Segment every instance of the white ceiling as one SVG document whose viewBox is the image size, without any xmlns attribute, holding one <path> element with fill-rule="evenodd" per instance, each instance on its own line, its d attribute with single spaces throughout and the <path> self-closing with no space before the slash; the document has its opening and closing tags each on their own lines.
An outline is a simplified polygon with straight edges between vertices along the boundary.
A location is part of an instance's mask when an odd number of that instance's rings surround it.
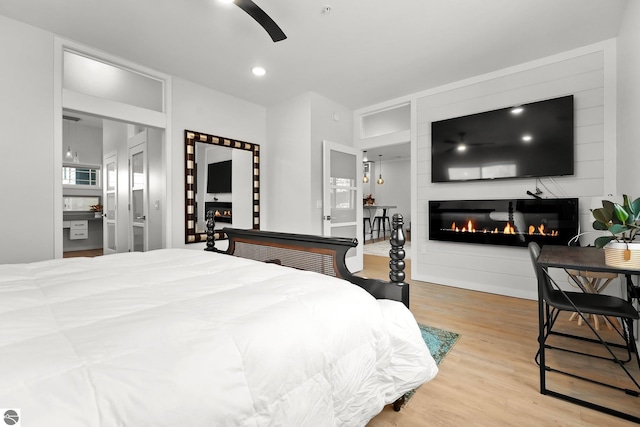
<svg viewBox="0 0 640 427">
<path fill-rule="evenodd" d="M 268 106 L 306 91 L 314 91 L 353 110 L 433 87 L 586 45 L 616 36 L 628 0 L 297 0 L 253 0 L 279 24 L 289 38 L 274 44 L 265 31 L 239 7 L 212 0 L 1 0 L 0 14 L 34 25 L 62 36 L 171 75 L 180 77 L 261 105 Z M 256 78 L 249 71 L 258 63 L 267 69 L 267 76 Z M 332 5 L 331 14 L 322 13 L 324 5 Z"/>
</svg>

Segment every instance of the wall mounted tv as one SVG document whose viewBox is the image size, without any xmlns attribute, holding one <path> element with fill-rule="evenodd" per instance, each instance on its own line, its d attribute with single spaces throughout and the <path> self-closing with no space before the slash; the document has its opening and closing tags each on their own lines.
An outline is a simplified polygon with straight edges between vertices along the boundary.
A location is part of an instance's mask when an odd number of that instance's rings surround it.
<svg viewBox="0 0 640 427">
<path fill-rule="evenodd" d="M 207 175 L 207 193 L 232 193 L 232 160 L 227 160 L 208 164 Z"/>
<path fill-rule="evenodd" d="M 573 95 L 562 97 L 444 120 L 432 122 L 432 182 L 439 182 L 570 175 L 574 174 L 574 109 Z"/>
</svg>

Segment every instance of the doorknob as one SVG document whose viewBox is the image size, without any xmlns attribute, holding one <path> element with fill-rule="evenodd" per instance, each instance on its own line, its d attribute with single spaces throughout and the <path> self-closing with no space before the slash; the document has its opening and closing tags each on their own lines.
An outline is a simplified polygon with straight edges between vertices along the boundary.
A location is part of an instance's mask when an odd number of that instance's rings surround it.
<svg viewBox="0 0 640 427">
<path fill-rule="evenodd" d="M 325 216 L 322 218 L 325 220 L 331 220 L 331 216 L 329 215 Z"/>
<path fill-rule="evenodd" d="M 137 216 L 136 219 L 145 220 L 146 218 L 146 216 L 142 215 L 144 216 Z"/>
</svg>

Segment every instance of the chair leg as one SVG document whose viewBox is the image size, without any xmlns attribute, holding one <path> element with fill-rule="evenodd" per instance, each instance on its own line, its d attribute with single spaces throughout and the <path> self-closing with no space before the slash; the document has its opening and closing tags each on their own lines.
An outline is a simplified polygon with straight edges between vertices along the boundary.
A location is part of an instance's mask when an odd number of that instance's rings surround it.
<svg viewBox="0 0 640 427">
<path fill-rule="evenodd" d="M 629 352 L 635 353 L 638 366 L 640 369 L 640 354 L 638 354 L 638 349 L 633 331 L 634 323 L 633 319 L 625 319 L 626 323 L 627 331 L 627 338 L 629 346 Z"/>
</svg>

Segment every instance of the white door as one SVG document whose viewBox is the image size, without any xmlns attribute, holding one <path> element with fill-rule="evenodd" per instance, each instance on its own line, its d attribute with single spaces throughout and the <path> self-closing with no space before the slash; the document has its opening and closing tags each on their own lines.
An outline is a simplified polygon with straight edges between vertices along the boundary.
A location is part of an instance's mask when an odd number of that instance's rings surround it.
<svg viewBox="0 0 640 427">
<path fill-rule="evenodd" d="M 352 273 L 363 269 L 363 257 L 362 222 L 363 212 L 362 191 L 359 179 L 362 174 L 362 152 L 354 148 L 323 140 L 323 234 L 326 236 L 356 238 L 359 242 L 358 246 L 347 253 L 346 262 L 347 266 Z"/>
<path fill-rule="evenodd" d="M 117 196 L 118 192 L 117 181 L 117 155 L 114 153 L 104 157 L 103 162 L 103 169 L 104 173 L 103 178 L 103 255 L 113 254 L 117 252 Z"/>
<path fill-rule="evenodd" d="M 148 244 L 148 228 L 146 224 L 148 215 L 147 174 L 147 131 L 143 130 L 129 139 L 128 143 L 129 147 L 129 216 L 130 220 L 129 239 L 129 252 L 135 252 L 133 251 L 143 252 L 147 250 Z"/>
</svg>

